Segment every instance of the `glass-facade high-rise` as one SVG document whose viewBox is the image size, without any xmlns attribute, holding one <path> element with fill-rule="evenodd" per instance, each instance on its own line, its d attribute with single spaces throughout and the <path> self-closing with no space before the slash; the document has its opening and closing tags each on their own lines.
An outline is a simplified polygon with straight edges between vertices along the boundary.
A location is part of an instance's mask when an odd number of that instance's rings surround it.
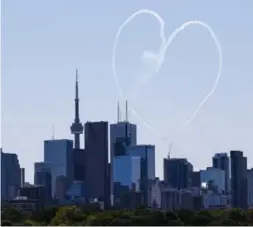
<svg viewBox="0 0 253 227">
<path fill-rule="evenodd" d="M 140 157 L 141 163 L 141 174 L 140 189 L 142 196 L 142 204 L 147 207 L 148 201 L 148 191 L 149 181 L 155 179 L 155 146 L 153 145 L 136 145 L 134 146 L 129 146 L 127 150 L 127 154 L 130 156 L 136 157 Z"/>
<path fill-rule="evenodd" d="M 113 180 L 112 178 L 114 170 L 113 169 L 113 161 L 115 156 L 119 156 L 127 154 L 126 153 L 127 147 L 132 145 L 136 145 L 137 141 L 137 126 L 134 124 L 132 124 L 127 121 L 122 121 L 124 122 L 118 122 L 115 124 L 111 124 L 110 127 L 110 192 L 112 198 L 113 196 L 114 192 L 113 191 Z M 111 202 L 113 202 L 113 197 L 112 199 L 111 197 Z"/>
<path fill-rule="evenodd" d="M 225 190 L 228 194 L 230 191 L 230 167 L 229 158 L 227 154 L 228 153 L 218 153 L 214 155 L 213 160 L 213 167 L 216 168 L 223 170 L 225 173 Z"/>
<path fill-rule="evenodd" d="M 8 153 L 3 153 L 1 148 L 1 200 L 10 200 L 16 197 L 17 193 L 21 186 L 21 171 L 19 163 L 18 157 L 16 154 Z"/>
<path fill-rule="evenodd" d="M 118 156 L 114 157 L 113 164 L 113 168 L 114 170 L 112 178 L 113 182 L 113 190 L 114 194 L 113 199 L 113 203 L 114 207 L 121 209 L 130 209 L 134 207 L 136 203 L 136 199 L 135 201 L 136 195 L 140 192 L 141 172 L 141 158 L 137 156 L 121 155 L 123 156 Z"/>
<path fill-rule="evenodd" d="M 60 140 L 50 140 L 44 141 L 44 162 L 49 163 L 50 163 L 50 169 L 52 180 L 52 196 L 54 197 L 55 190 L 55 186 L 57 177 L 62 176 L 67 177 L 68 180 L 71 181 L 73 180 L 73 141 L 71 140 L 66 139 L 62 139 Z"/>
<path fill-rule="evenodd" d="M 74 180 L 77 181 L 85 181 L 85 174 L 86 156 L 86 151 L 83 149 L 75 149 L 74 147 L 73 151 L 74 173 Z"/>
<path fill-rule="evenodd" d="M 36 162 L 34 165 L 34 184 L 37 185 L 42 185 L 45 189 L 45 198 L 49 203 L 52 198 L 52 179 L 50 167 L 50 163 L 40 162 Z"/>
<path fill-rule="evenodd" d="M 212 185 L 217 191 L 218 192 L 223 194 L 225 191 L 225 187 L 226 183 L 225 178 L 225 171 L 217 168 L 211 167 L 209 167 L 205 169 L 207 170 L 200 170 L 200 173 L 201 183 L 205 183 L 208 185 Z"/>
<path fill-rule="evenodd" d="M 85 179 L 87 190 L 87 195 L 89 199 L 97 199 L 104 203 L 105 207 L 109 205 L 110 197 L 109 189 L 110 189 L 109 179 L 108 160 L 108 122 L 86 122 L 85 125 L 85 150 L 86 154 L 85 175 Z"/>
<path fill-rule="evenodd" d="M 119 156 L 114 158 L 114 165 L 113 169 L 115 170 L 113 173 L 113 180 L 114 184 L 115 182 L 119 183 L 124 186 L 126 186 L 130 189 L 134 189 L 132 188 L 134 187 L 136 191 L 139 191 L 139 187 L 141 174 L 141 158 L 137 156 L 135 157 L 134 157 L 126 155 L 122 156 Z"/>
<path fill-rule="evenodd" d="M 179 190 L 184 189 L 188 189 L 192 184 L 192 176 L 193 168 L 192 164 L 187 161 L 187 159 L 179 158 L 167 158 L 165 159 L 164 160 L 164 181 L 169 183 L 173 189 L 174 188 L 175 188 Z"/>
<path fill-rule="evenodd" d="M 247 197 L 248 201 L 248 208 L 251 209 L 253 208 L 253 168 L 252 168 L 248 170 L 247 171 L 247 187 L 248 199 Z"/>
<path fill-rule="evenodd" d="M 117 148 L 117 144 L 121 142 L 123 143 L 127 143 L 129 144 L 124 144 L 129 146 L 136 145 L 137 143 L 137 128 L 135 124 L 132 124 L 128 122 L 118 122 L 118 123 L 110 125 L 110 158 L 112 164 L 113 160 L 114 155 L 115 156 L 122 155 L 122 153 L 120 153 L 119 149 L 115 149 Z M 127 138 L 127 142 L 126 140 Z"/>
<path fill-rule="evenodd" d="M 247 158 L 243 156 L 243 152 L 241 151 L 230 151 L 231 165 L 231 181 L 232 207 L 237 208 L 246 209 L 248 205 L 248 201 L 247 196 L 248 196 L 247 189 Z"/>
</svg>

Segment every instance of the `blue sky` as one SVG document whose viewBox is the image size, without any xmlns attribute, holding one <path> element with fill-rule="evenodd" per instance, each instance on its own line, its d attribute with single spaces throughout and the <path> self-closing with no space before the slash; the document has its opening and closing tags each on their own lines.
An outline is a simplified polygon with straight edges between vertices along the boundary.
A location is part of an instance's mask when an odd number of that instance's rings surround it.
<svg viewBox="0 0 253 227">
<path fill-rule="evenodd" d="M 116 122 L 116 107 L 119 97 L 113 77 L 111 63 L 113 41 L 119 26 L 130 14 L 142 8 L 157 11 L 165 21 L 166 36 L 187 20 L 201 20 L 209 24 L 215 32 L 223 50 L 224 61 L 221 79 L 215 92 L 201 109 L 192 123 L 186 128 L 186 121 L 212 86 L 217 73 L 218 59 L 214 43 L 206 29 L 199 26 L 190 26 L 177 37 L 168 49 L 164 63 L 159 73 L 148 83 L 144 86 L 135 99 L 129 101 L 138 113 L 162 135 L 169 138 L 179 131 L 173 144 L 171 156 L 176 157 L 187 157 L 198 170 L 211 164 L 211 157 L 216 152 L 227 152 L 231 149 L 242 149 L 248 157 L 248 167 L 253 167 L 253 63 L 253 32 L 252 28 L 253 14 L 253 1 L 218 0 L 206 1 L 199 0 L 191 1 L 155 1 L 141 0 L 137 1 L 63 0 L 24 0 L 20 1 L 4 0 L 2 8 L 2 145 L 5 152 L 13 152 L 19 155 L 21 166 L 26 168 L 27 181 L 33 181 L 33 162 L 43 160 L 43 140 L 52 138 L 52 125 L 54 124 L 56 138 L 72 138 L 69 128 L 74 119 L 74 90 L 75 68 L 79 69 L 80 87 L 81 121 L 106 120 L 110 122 Z M 159 25 L 155 19 L 147 14 L 138 17 L 125 28 L 119 41 L 116 64 L 120 83 L 125 94 L 129 93 L 134 79 L 142 69 L 141 57 L 144 50 L 156 51 L 160 45 Z M 156 168 L 158 176 L 162 177 L 162 160 L 167 154 L 169 141 L 164 142 L 161 138 L 145 127 L 131 112 L 129 116 L 131 121 L 138 124 L 138 143 L 156 144 Z"/>
</svg>

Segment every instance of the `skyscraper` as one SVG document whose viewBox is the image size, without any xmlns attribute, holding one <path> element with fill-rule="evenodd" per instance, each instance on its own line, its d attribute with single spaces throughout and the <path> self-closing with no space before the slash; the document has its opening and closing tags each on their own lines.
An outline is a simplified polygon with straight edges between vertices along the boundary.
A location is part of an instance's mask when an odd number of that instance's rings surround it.
<svg viewBox="0 0 253 227">
<path fill-rule="evenodd" d="M 207 185 L 211 185 L 211 186 L 215 191 L 223 194 L 225 191 L 225 187 L 226 183 L 225 178 L 225 171 L 218 168 L 212 167 L 207 167 L 206 170 L 200 170 L 201 183 L 206 183 Z"/>
<path fill-rule="evenodd" d="M 247 207 L 247 179 L 247 158 L 243 156 L 243 152 L 241 151 L 230 151 L 231 163 L 231 182 L 232 202 L 232 207 L 237 208 L 246 209 Z"/>
<path fill-rule="evenodd" d="M 142 205 L 147 206 L 148 206 L 148 189 L 150 180 L 154 180 L 155 178 L 155 146 L 153 145 L 134 145 L 136 146 L 132 146 L 128 147 L 127 152 L 128 155 L 134 157 L 140 157 L 141 163 L 141 172 L 140 189 L 142 196 Z"/>
<path fill-rule="evenodd" d="M 105 206 L 108 206 L 110 197 L 109 190 L 109 186 L 110 186 L 109 182 L 108 159 L 108 122 L 87 122 L 85 125 L 85 150 L 86 154 L 85 175 L 85 182 L 87 187 L 88 199 L 94 199 L 96 198 L 104 202 Z"/>
<path fill-rule="evenodd" d="M 213 158 L 213 167 L 216 168 L 223 170 L 225 173 L 225 190 L 228 194 L 230 191 L 230 171 L 229 158 L 227 154 L 228 153 L 217 153 Z"/>
<path fill-rule="evenodd" d="M 73 152 L 74 171 L 73 176 L 74 177 L 74 181 L 85 181 L 86 158 L 86 154 L 85 149 L 75 149 L 74 147 Z"/>
<path fill-rule="evenodd" d="M 117 113 L 118 113 L 117 119 L 117 123 L 113 124 L 110 125 L 110 171 L 111 177 L 110 175 L 111 181 L 111 187 L 110 192 L 111 190 L 111 197 L 113 194 L 113 182 L 112 178 L 113 174 L 113 161 L 115 156 L 118 156 L 125 155 L 128 146 L 136 145 L 137 143 L 137 128 L 135 124 L 131 124 L 128 120 L 128 110 L 127 101 L 126 103 L 126 116 L 124 121 L 121 121 L 119 103 L 118 105 L 118 109 Z"/>
<path fill-rule="evenodd" d="M 110 160 L 112 164 L 114 156 L 117 156 L 125 154 L 126 150 L 124 147 L 129 146 L 136 145 L 137 143 L 137 128 L 135 124 L 131 124 L 128 120 L 128 112 L 127 101 L 126 104 L 126 117 L 125 121 L 120 121 L 120 116 L 119 103 L 118 106 L 118 122 L 115 124 L 111 124 L 110 127 Z M 121 148 L 120 147 L 124 149 L 118 149 L 116 148 Z"/>
<path fill-rule="evenodd" d="M 179 158 L 168 158 L 164 159 L 164 181 L 170 183 L 171 187 L 175 188 L 179 190 L 184 189 L 188 189 L 191 185 L 192 176 L 193 168 L 192 164 L 187 161 L 187 159 Z"/>
<path fill-rule="evenodd" d="M 75 116 L 74 123 L 71 125 L 70 130 L 71 128 L 71 133 L 74 134 L 74 147 L 75 149 L 79 149 L 80 147 L 80 134 L 84 133 L 83 132 L 83 126 L 81 122 L 80 123 L 79 110 L 79 105 L 78 82 L 78 72 L 76 68 L 76 77 L 75 94 Z"/>
<path fill-rule="evenodd" d="M 129 209 L 133 208 L 136 202 L 134 198 L 137 196 L 132 196 L 140 192 L 141 172 L 141 158 L 137 156 L 121 155 L 123 156 L 116 156 L 113 161 L 114 165 L 113 170 L 114 168 L 113 177 L 112 175 L 114 186 L 113 190 L 114 194 L 113 199 L 114 199 L 113 203 L 114 207 L 121 209 Z"/>
<path fill-rule="evenodd" d="M 253 168 L 252 168 L 248 170 L 247 173 L 247 184 L 248 200 L 248 208 L 251 209 L 253 208 Z"/>
<path fill-rule="evenodd" d="M 17 196 L 17 192 L 19 189 L 21 185 L 21 172 L 18 157 L 16 154 L 8 153 L 3 153 L 1 148 L 1 200 L 10 200 Z"/>
<path fill-rule="evenodd" d="M 55 185 L 57 177 L 62 176 L 67 177 L 69 181 L 73 181 L 73 141 L 71 140 L 66 139 L 63 139 L 59 140 L 50 140 L 44 141 L 44 162 L 49 163 L 50 163 L 50 170 L 52 178 L 52 195 L 54 198 L 55 186 Z"/>
<path fill-rule="evenodd" d="M 42 185 L 45 189 L 45 198 L 47 201 L 45 202 L 50 202 L 50 201 L 52 198 L 52 178 L 50 168 L 50 163 L 42 162 L 36 162 L 34 165 L 34 184 L 37 185 Z"/>
<path fill-rule="evenodd" d="M 21 168 L 20 171 L 21 169 L 21 187 L 23 187 L 25 182 L 25 168 Z"/>
</svg>

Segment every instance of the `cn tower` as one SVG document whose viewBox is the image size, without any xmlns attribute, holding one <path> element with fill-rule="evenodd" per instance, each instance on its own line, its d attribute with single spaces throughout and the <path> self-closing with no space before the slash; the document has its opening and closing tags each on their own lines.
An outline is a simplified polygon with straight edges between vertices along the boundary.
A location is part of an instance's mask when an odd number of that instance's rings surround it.
<svg viewBox="0 0 253 227">
<path fill-rule="evenodd" d="M 79 112 L 79 102 L 78 85 L 78 71 L 76 68 L 76 77 L 75 94 L 75 118 L 73 123 L 70 128 L 72 134 L 74 134 L 74 148 L 76 149 L 80 149 L 80 134 L 84 133 L 83 132 L 83 126 L 81 122 L 80 123 Z"/>
</svg>

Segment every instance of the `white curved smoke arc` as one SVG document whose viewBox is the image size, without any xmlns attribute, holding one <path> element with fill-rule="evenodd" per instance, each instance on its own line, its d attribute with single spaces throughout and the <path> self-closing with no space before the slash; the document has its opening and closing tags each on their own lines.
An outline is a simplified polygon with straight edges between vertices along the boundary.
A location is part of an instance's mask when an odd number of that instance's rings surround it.
<svg viewBox="0 0 253 227">
<path fill-rule="evenodd" d="M 141 14 L 148 14 L 155 17 L 158 21 L 160 25 L 160 32 L 161 44 L 157 54 L 155 53 L 150 53 L 153 55 L 144 54 L 144 58 L 151 56 L 157 56 L 157 65 L 154 73 L 158 73 L 164 61 L 164 57 L 168 47 L 169 47 L 176 36 L 181 32 L 185 30 L 185 28 L 191 25 L 200 25 L 208 30 L 211 36 L 215 43 L 219 59 L 218 72 L 214 83 L 211 89 L 200 103 L 196 109 L 188 120 L 186 124 L 187 125 L 191 123 L 201 108 L 206 102 L 214 92 L 217 86 L 220 79 L 222 68 L 223 61 L 222 50 L 219 42 L 215 34 L 209 25 L 201 21 L 196 20 L 188 21 L 183 24 L 179 27 L 175 29 L 173 33 L 169 36 L 167 40 L 166 40 L 164 32 L 165 26 L 165 22 L 159 14 L 154 11 L 146 9 L 141 9 L 130 16 L 121 24 L 116 35 L 113 47 L 112 62 L 112 68 L 115 81 L 121 99 L 124 100 L 124 96 L 119 82 L 116 70 L 116 51 L 119 37 L 121 33 L 125 26 L 129 23 L 137 16 Z M 161 134 L 141 118 L 133 108 L 129 106 L 131 111 L 145 126 L 153 131 L 156 135 L 162 136 Z M 152 78 L 150 77 L 148 80 Z"/>
</svg>

